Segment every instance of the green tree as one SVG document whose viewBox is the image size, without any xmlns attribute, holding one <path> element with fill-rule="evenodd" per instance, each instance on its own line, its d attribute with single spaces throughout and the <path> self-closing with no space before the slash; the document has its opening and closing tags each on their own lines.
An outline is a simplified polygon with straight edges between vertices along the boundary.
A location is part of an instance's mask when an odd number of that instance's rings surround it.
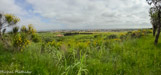
<svg viewBox="0 0 161 75">
<path fill-rule="evenodd" d="M 155 36 L 157 30 L 158 20 L 158 12 L 155 12 L 152 10 L 156 8 L 151 7 L 149 13 L 151 18 L 150 18 L 153 29 L 153 36 Z"/>
<path fill-rule="evenodd" d="M 4 14 L 0 13 L 0 39 L 2 39 L 2 29 L 6 29 L 6 27 L 8 27 L 16 25 L 20 20 L 19 18 L 11 14 Z"/>
<path fill-rule="evenodd" d="M 160 15 L 161 14 L 161 0 L 146 0 L 148 4 L 152 6 L 152 8 L 150 9 L 151 14 L 154 14 L 157 15 L 157 17 L 155 17 L 156 18 L 156 20 L 154 19 L 154 17 L 151 18 L 152 23 L 156 23 L 156 25 L 155 25 L 156 28 L 153 29 L 154 30 L 154 35 L 156 31 L 155 29 L 157 29 L 157 34 L 156 33 L 155 42 L 154 42 L 156 44 L 158 43 L 159 35 L 160 34 L 160 29 L 161 29 L 161 21 L 160 21 L 161 15 Z M 157 14 L 154 13 L 157 13 Z M 155 20 L 155 21 L 154 20 Z M 156 21 L 156 22 L 155 22 Z"/>
</svg>

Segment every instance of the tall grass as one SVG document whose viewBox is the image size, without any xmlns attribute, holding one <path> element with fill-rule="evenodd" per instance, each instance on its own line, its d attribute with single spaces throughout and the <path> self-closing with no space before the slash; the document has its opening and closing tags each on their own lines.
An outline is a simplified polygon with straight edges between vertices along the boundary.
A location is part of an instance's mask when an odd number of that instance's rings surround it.
<svg viewBox="0 0 161 75">
<path fill-rule="evenodd" d="M 0 43 L 1 50 L 0 48 L 0 70 L 22 70 L 31 71 L 33 75 L 41 74 L 42 75 L 157 75 L 161 74 L 161 50 L 160 43 L 158 46 L 154 46 L 153 43 L 154 38 L 150 35 L 143 36 L 139 38 L 129 38 L 125 40 L 114 40 L 119 38 L 120 37 L 116 37 L 115 39 L 111 39 L 105 38 L 109 35 L 103 34 L 99 34 L 96 38 L 94 34 L 90 35 L 78 35 L 72 36 L 62 37 L 55 39 L 54 38 L 54 37 L 50 35 L 50 38 L 47 38 L 43 32 L 44 36 L 39 35 L 44 39 L 42 40 L 48 39 L 50 40 L 51 38 L 55 42 L 49 41 L 46 42 L 42 48 L 42 46 L 44 41 L 37 43 L 33 43 L 33 42 L 28 46 L 27 46 L 23 52 L 9 52 L 4 49 Z M 60 39 L 62 40 L 57 40 Z"/>
</svg>

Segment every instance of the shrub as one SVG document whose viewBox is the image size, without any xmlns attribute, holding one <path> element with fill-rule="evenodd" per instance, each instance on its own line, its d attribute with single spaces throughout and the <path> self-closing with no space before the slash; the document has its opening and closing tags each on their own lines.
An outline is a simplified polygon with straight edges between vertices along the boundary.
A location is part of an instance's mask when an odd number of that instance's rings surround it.
<svg viewBox="0 0 161 75">
<path fill-rule="evenodd" d="M 126 35 L 128 35 L 132 33 L 132 31 L 128 31 Z"/>
<path fill-rule="evenodd" d="M 27 29 L 26 26 L 22 26 L 21 29 L 21 33 L 24 33 L 28 36 L 26 37 L 31 37 L 29 39 L 33 41 L 34 42 L 39 42 L 40 40 L 40 39 L 35 33 L 36 31 L 32 25 L 33 24 L 29 24 Z"/>
<path fill-rule="evenodd" d="M 77 48 L 80 49 L 84 49 L 88 47 L 89 46 L 88 43 L 80 42 L 78 43 L 77 44 Z"/>
<path fill-rule="evenodd" d="M 112 34 L 107 37 L 110 39 L 116 39 L 117 37 L 117 35 L 113 34 Z"/>
<path fill-rule="evenodd" d="M 148 31 L 147 29 L 147 33 L 152 33 L 153 31 L 149 29 Z"/>
<path fill-rule="evenodd" d="M 36 42 L 40 42 L 41 41 L 38 35 L 34 34 L 32 34 L 31 37 L 32 41 L 38 43 Z"/>
<path fill-rule="evenodd" d="M 139 38 L 145 34 L 140 31 L 133 31 L 131 34 L 131 38 Z"/>
<path fill-rule="evenodd" d="M 101 35 L 94 35 L 94 38 L 101 38 L 103 36 Z"/>
<path fill-rule="evenodd" d="M 35 30 L 32 24 L 29 24 L 28 27 L 28 33 L 30 34 L 34 34 L 36 32 L 36 28 Z"/>
<path fill-rule="evenodd" d="M 54 40 L 52 41 L 47 42 L 47 45 L 50 46 L 54 46 L 56 49 L 60 49 L 61 45 L 62 47 L 62 42 L 57 42 Z"/>
<path fill-rule="evenodd" d="M 27 33 L 28 32 L 26 26 L 22 26 L 21 28 L 21 32 L 23 32 Z"/>
<path fill-rule="evenodd" d="M 123 40 L 127 39 L 127 35 L 123 34 L 121 34 L 120 37 L 121 40 Z"/>
<path fill-rule="evenodd" d="M 43 38 L 46 43 L 48 42 L 52 42 L 53 40 L 53 38 L 48 37 L 44 37 L 46 38 Z"/>
<path fill-rule="evenodd" d="M 18 33 L 19 27 L 14 27 L 12 30 L 13 35 L 14 34 Z"/>
<path fill-rule="evenodd" d="M 29 24 L 27 29 L 26 26 L 22 26 L 21 28 L 21 32 L 24 32 L 30 34 L 34 34 L 36 32 L 36 28 L 35 30 L 32 24 Z"/>
<path fill-rule="evenodd" d="M 30 42 L 27 38 L 25 34 L 16 34 L 18 35 L 14 36 L 13 41 L 13 45 L 15 48 L 16 49 L 19 51 L 21 50 L 22 52 L 24 47 L 25 48 Z"/>
</svg>

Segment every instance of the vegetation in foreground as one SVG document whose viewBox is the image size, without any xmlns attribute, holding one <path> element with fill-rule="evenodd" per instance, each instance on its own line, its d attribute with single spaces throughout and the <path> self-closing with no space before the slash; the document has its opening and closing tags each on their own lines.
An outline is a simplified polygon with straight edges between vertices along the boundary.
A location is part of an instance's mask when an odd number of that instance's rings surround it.
<svg viewBox="0 0 161 75">
<path fill-rule="evenodd" d="M 17 70 L 22 71 L 31 71 L 31 75 L 35 75 L 39 74 L 44 75 L 97 75 L 117 75 L 115 74 L 124 75 L 139 75 L 137 74 L 144 75 L 157 75 L 161 74 L 161 51 L 160 42 L 156 47 L 153 43 L 154 38 L 151 34 L 151 30 L 137 30 L 139 31 L 125 32 L 109 32 L 101 33 L 87 34 L 89 35 L 83 34 L 68 36 L 55 36 L 62 33 L 40 33 L 30 32 L 32 33 L 19 32 L 15 34 L 11 33 L 9 34 L 5 34 L 3 38 L 13 40 L 14 37 L 18 35 L 19 39 L 23 40 L 25 39 L 29 41 L 29 43 L 25 44 L 17 43 L 17 44 L 12 41 L 6 40 L 10 43 L 10 47 L 6 47 L 1 41 L 0 44 L 0 70 L 7 71 L 13 71 Z M 21 37 L 28 33 L 28 38 Z M 30 31 L 28 27 L 28 31 L 26 28 L 26 32 Z M 32 38 L 36 38 L 37 40 L 33 40 Z M 23 28 L 21 28 L 21 31 L 23 31 Z M 12 73 L 16 75 L 18 73 Z M 17 40 L 19 42 L 23 42 L 18 40 Z M 39 37 L 38 41 L 37 37 Z M 21 46 L 23 45 L 24 47 Z"/>
</svg>

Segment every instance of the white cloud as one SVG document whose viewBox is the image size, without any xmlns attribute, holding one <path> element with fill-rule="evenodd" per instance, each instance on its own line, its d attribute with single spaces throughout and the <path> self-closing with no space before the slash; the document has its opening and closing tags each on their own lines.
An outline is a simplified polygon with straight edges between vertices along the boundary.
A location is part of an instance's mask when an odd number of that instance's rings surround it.
<svg viewBox="0 0 161 75">
<path fill-rule="evenodd" d="M 35 24 L 36 28 L 41 30 L 56 29 L 86 29 L 90 28 L 94 29 L 98 28 L 102 29 L 117 28 L 128 28 L 147 27 L 151 27 L 148 14 L 149 7 L 145 0 L 26 0 L 30 5 L 31 3 L 33 10 L 31 11 L 30 9 L 30 13 L 26 12 L 26 9 L 22 9 L 21 7 L 16 5 L 13 0 L 10 1 L 12 2 L 8 2 L 9 0 L 1 0 L 0 3 L 1 4 L 4 6 L 10 5 L 11 8 L 4 7 L 4 9 L 0 4 L 0 10 L 4 11 L 11 12 L 18 14 L 21 14 L 21 10 L 22 11 L 33 17 L 27 18 L 25 18 L 26 15 L 22 16 L 21 16 L 23 20 L 21 23 L 28 24 L 32 23 Z M 46 18 L 50 20 L 50 22 L 46 23 L 47 22 L 42 22 L 42 16 L 44 20 Z M 40 16 L 32 15 L 29 13 L 36 14 L 40 14 Z M 5 2 L 6 1 L 6 4 L 4 4 Z"/>
<path fill-rule="evenodd" d="M 150 27 L 149 19 L 148 15 L 148 11 L 149 7 L 145 0 L 26 0 L 33 5 L 34 11 L 35 13 L 39 13 L 40 14 L 44 17 L 50 18 L 51 20 L 59 22 L 67 25 L 71 27 L 73 26 L 75 29 L 75 27 L 79 28 L 84 27 L 96 26 L 95 28 L 102 26 L 103 28 L 106 27 L 108 28 L 108 26 L 113 25 L 117 25 L 126 26 L 137 25 L 145 24 Z"/>
<path fill-rule="evenodd" d="M 22 9 L 22 8 L 15 4 L 14 0 L 0 0 L 0 12 L 5 13 L 7 12 L 8 13 L 20 15 L 26 15 L 27 14 L 25 10 Z"/>
</svg>

